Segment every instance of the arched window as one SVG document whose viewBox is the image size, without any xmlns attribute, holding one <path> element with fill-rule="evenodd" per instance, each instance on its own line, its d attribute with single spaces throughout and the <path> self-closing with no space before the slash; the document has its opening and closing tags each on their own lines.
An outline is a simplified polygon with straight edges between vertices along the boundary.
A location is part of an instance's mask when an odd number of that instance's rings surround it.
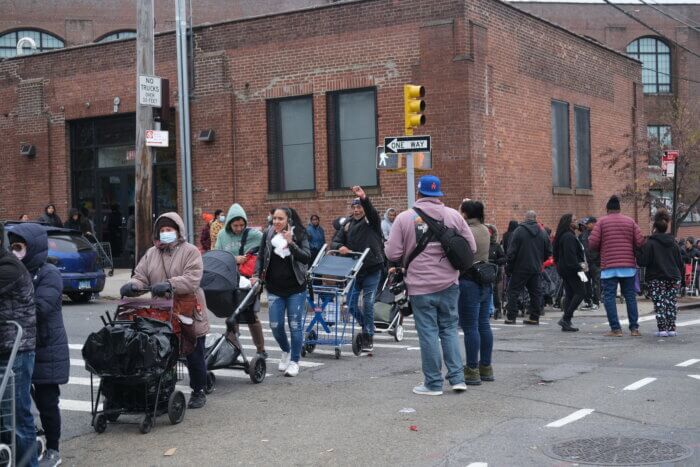
<svg viewBox="0 0 700 467">
<path fill-rule="evenodd" d="M 36 30 L 17 30 L 0 35 L 0 58 L 13 57 L 17 55 L 16 46 L 18 41 L 24 37 L 28 37 L 34 40 L 36 44 L 36 51 L 27 45 L 24 46 L 24 54 L 30 54 L 57 49 L 65 47 L 64 41 L 58 37 L 42 31 Z"/>
<path fill-rule="evenodd" d="M 643 92 L 646 94 L 671 93 L 671 57 L 670 50 L 666 43 L 654 37 L 644 37 L 631 42 L 627 47 L 626 51 L 628 55 L 642 62 L 642 76 Z"/>
<path fill-rule="evenodd" d="M 132 38 L 136 37 L 136 31 L 130 30 L 125 30 L 121 31 L 117 31 L 104 36 L 96 41 L 94 42 L 101 43 L 109 42 L 117 40 Z"/>
</svg>

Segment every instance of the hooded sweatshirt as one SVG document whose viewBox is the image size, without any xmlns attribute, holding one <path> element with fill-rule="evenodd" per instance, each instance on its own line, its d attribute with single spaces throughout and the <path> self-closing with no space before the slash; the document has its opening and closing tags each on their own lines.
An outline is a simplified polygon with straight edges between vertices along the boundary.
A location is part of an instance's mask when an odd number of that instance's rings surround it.
<svg viewBox="0 0 700 467">
<path fill-rule="evenodd" d="M 71 208 L 69 212 L 69 216 L 68 220 L 64 223 L 64 228 L 80 231 L 83 235 L 91 231 L 91 227 L 89 221 L 86 220 L 79 211 L 79 210 L 75 208 Z M 76 220 L 72 219 L 76 214 L 79 218 Z"/>
<path fill-rule="evenodd" d="M 685 282 L 684 266 L 680 250 L 672 235 L 664 233 L 655 233 L 650 236 L 637 254 L 637 260 L 640 267 L 646 267 L 645 276 L 645 281 L 654 280 L 678 281 Z"/>
<path fill-rule="evenodd" d="M 59 270 L 53 265 L 46 262 L 48 255 L 48 238 L 45 228 L 37 224 L 27 223 L 14 225 L 8 230 L 14 235 L 20 237 L 27 246 L 27 252 L 22 261 L 32 276 L 33 280 L 36 311 L 36 348 L 35 363 L 32 379 L 33 384 L 64 384 L 68 382 L 70 370 L 70 364 L 68 342 L 67 336 L 62 315 L 62 299 L 63 281 Z"/>
<path fill-rule="evenodd" d="M 171 212 L 162 215 L 156 220 L 155 227 L 162 218 L 168 218 L 178 226 L 178 241 L 165 248 L 160 248 L 158 228 L 154 228 L 154 246 L 149 249 L 136 266 L 133 277 L 130 281 L 137 289 L 143 289 L 157 283 L 167 282 L 171 284 L 176 295 L 195 294 L 201 310 L 194 313 L 194 321 L 195 333 L 198 337 L 206 335 L 210 329 L 207 316 L 205 295 L 200 286 L 201 279 L 203 274 L 203 264 L 201 254 L 197 247 L 187 242 L 182 233 L 185 229 L 182 219 L 177 213 Z"/>
<path fill-rule="evenodd" d="M 511 236 L 507 252 L 507 264 L 506 269 L 509 274 L 533 274 L 541 272 L 543 268 L 543 264 L 552 254 L 552 245 L 546 233 L 535 220 L 529 220 L 520 224 Z"/>
<path fill-rule="evenodd" d="M 224 225 L 226 226 L 219 232 L 214 249 L 227 251 L 232 253 L 237 256 L 242 254 L 244 255 L 260 247 L 263 235 L 258 229 L 247 228 L 248 221 L 246 213 L 242 207 L 237 202 L 230 207 Z M 238 218 L 244 219 L 246 227 L 239 235 L 234 234 L 231 228 L 231 222 Z M 242 253 L 240 250 L 241 244 L 245 230 L 248 230 L 246 241 Z"/>
<path fill-rule="evenodd" d="M 388 240 L 393 223 L 393 222 L 389 220 L 389 213 L 396 210 L 392 208 L 386 210 L 381 223 L 381 228 L 384 240 Z"/>
<path fill-rule="evenodd" d="M 407 272 L 405 281 L 409 295 L 413 296 L 430 294 L 443 291 L 452 285 L 458 283 L 459 272 L 449 262 L 439 241 L 431 241 L 426 247 L 410 264 Z M 417 239 L 427 231 L 427 226 L 414 210 L 410 209 L 399 214 L 396 218 L 392 227 L 389 239 L 385 244 L 385 253 L 390 262 L 404 264 L 417 245 Z M 416 201 L 415 205 L 429 216 L 444 223 L 447 227 L 456 229 L 458 233 L 468 241 L 472 252 L 476 252 L 476 243 L 473 235 L 466 222 L 457 211 L 444 205 L 439 198 L 426 197 Z"/>
</svg>

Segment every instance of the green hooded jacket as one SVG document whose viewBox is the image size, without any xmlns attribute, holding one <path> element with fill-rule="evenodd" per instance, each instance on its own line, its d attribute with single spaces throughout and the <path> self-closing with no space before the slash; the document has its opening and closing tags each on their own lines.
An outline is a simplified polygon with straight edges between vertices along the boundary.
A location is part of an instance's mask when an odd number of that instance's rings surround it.
<svg viewBox="0 0 700 467">
<path fill-rule="evenodd" d="M 225 227 L 219 233 L 214 249 L 228 251 L 235 255 L 239 255 L 239 253 L 243 232 L 239 235 L 235 235 L 232 231 L 230 225 L 233 220 L 237 218 L 241 218 L 245 221 L 247 229 L 248 220 L 246 213 L 238 203 L 234 203 L 229 209 L 225 222 Z M 243 253 L 245 254 L 256 248 L 260 247 L 261 241 L 264 235 L 258 229 L 249 229 Z"/>
</svg>

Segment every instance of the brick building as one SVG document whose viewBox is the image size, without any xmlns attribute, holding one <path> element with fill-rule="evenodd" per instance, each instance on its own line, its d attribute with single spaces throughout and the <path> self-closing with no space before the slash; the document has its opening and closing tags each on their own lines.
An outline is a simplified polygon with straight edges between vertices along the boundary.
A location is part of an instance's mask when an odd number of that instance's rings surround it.
<svg viewBox="0 0 700 467">
<path fill-rule="evenodd" d="M 630 143 L 629 133 L 643 139 L 643 106 L 640 63 L 626 56 L 496 0 L 356 0 L 294 12 L 226 22 L 195 28 L 195 77 L 191 111 L 194 205 L 197 213 L 227 207 L 233 200 L 244 204 L 254 226 L 263 224 L 271 206 L 292 205 L 305 217 L 316 211 L 330 231 L 330 219 L 347 212 L 350 194 L 346 187 L 356 183 L 366 186 L 379 209 L 406 206 L 405 175 L 376 172 L 373 150 L 384 137 L 403 133 L 402 84 L 417 83 L 426 86 L 427 124 L 420 131 L 433 137 L 433 172 L 442 177 L 448 205 L 457 206 L 464 196 L 485 200 L 488 220 L 503 229 L 510 218 L 520 219 L 526 209 L 536 209 L 545 223 L 554 226 L 562 213 L 570 211 L 579 216 L 602 213 L 607 197 L 635 177 L 633 167 L 622 172 L 609 171 L 602 154 L 606 148 L 620 149 Z M 50 199 L 64 216 L 70 206 L 82 206 L 94 213 L 97 233 L 117 244 L 124 239 L 117 233 L 133 196 L 133 157 L 135 94 L 135 66 L 132 40 L 67 48 L 0 61 L 0 131 L 5 142 L 0 149 L 2 198 L 0 202 L 0 218 L 14 218 L 25 212 L 36 217 Z M 169 149 L 157 152 L 155 197 L 156 211 L 177 208 L 179 165 L 173 140 Z M 170 79 L 172 91 L 176 89 L 176 58 L 174 33 L 156 35 L 156 74 Z M 35 144 L 36 156 L 29 158 L 18 154 L 20 142 Z M 215 130 L 215 142 L 197 142 L 197 135 L 204 129 Z M 644 215 L 641 205 L 624 207 L 633 216 Z"/>
<path fill-rule="evenodd" d="M 617 5 L 624 13 L 607 4 L 582 4 L 560 3 L 515 2 L 517 7 L 551 21 L 579 34 L 584 35 L 619 51 L 627 53 L 642 60 L 642 76 L 644 96 L 645 121 L 648 137 L 668 147 L 674 147 L 674 129 L 669 117 L 673 100 L 677 99 L 700 112 L 700 58 L 690 52 L 700 53 L 700 4 L 661 4 L 645 5 L 637 4 Z M 686 220 L 679 234 L 700 236 L 700 208 L 696 209 Z M 672 194 L 659 191 L 655 195 L 669 199 Z M 660 162 L 655 156 L 650 162 L 654 167 Z M 637 18 L 651 29 L 633 19 Z M 700 185 L 700 179 L 694 182 Z"/>
</svg>

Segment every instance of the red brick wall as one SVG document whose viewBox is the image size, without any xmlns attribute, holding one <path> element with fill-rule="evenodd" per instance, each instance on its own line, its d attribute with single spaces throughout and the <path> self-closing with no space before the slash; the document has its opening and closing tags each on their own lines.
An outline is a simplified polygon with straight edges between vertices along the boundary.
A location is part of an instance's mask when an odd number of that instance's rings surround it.
<svg viewBox="0 0 700 467">
<path fill-rule="evenodd" d="M 639 121 L 643 104 L 634 107 L 634 82 L 639 82 L 639 66 L 630 60 L 528 16 L 504 4 L 488 0 L 403 0 L 366 0 L 306 11 L 203 27 L 196 30 L 196 86 L 191 105 L 195 212 L 223 209 L 237 201 L 245 207 L 253 225 L 262 225 L 271 206 L 288 205 L 298 209 L 303 218 L 318 212 L 327 228 L 333 218 L 346 213 L 350 192 L 329 190 L 326 114 L 326 94 L 335 90 L 376 87 L 379 139 L 403 133 L 402 85 L 411 82 L 425 85 L 428 123 L 417 132 L 433 135 L 433 171 L 442 178 L 447 203 L 456 207 L 464 196 L 485 200 L 488 218 L 503 230 L 510 218 L 520 219 L 526 209 L 536 209 L 545 223 L 553 226 L 563 212 L 572 211 L 577 215 L 601 215 L 607 198 L 632 178 L 631 172 L 612 173 L 599 153 L 609 146 L 619 149 L 628 143 L 634 120 Z M 114 96 L 121 97 L 120 113 L 135 111 L 133 41 L 85 47 L 0 62 L 0 127 L 10 144 L 0 146 L 0 162 L 14 171 L 0 173 L 0 185 L 7 186 L 22 180 L 24 191 L 14 191 L 0 199 L 0 218 L 13 217 L 28 209 L 36 216 L 47 198 L 56 202 L 62 215 L 69 206 L 69 144 L 66 121 L 80 118 L 111 115 Z M 312 94 L 314 116 L 315 194 L 268 195 L 265 99 Z M 593 195 L 554 195 L 551 187 L 550 101 L 554 98 L 570 102 L 572 178 L 573 174 L 573 105 L 591 108 Z M 404 175 L 381 173 L 379 188 L 371 193 L 380 212 L 390 206 L 406 207 Z M 156 37 L 156 74 L 171 79 L 171 102 L 176 102 L 174 35 L 167 34 Z M 36 159 L 21 161 L 16 150 L 25 113 L 31 117 L 32 134 L 39 153 Z M 202 129 L 215 129 L 216 141 L 208 144 L 196 141 Z M 35 86 L 38 97 L 23 89 Z"/>
</svg>

